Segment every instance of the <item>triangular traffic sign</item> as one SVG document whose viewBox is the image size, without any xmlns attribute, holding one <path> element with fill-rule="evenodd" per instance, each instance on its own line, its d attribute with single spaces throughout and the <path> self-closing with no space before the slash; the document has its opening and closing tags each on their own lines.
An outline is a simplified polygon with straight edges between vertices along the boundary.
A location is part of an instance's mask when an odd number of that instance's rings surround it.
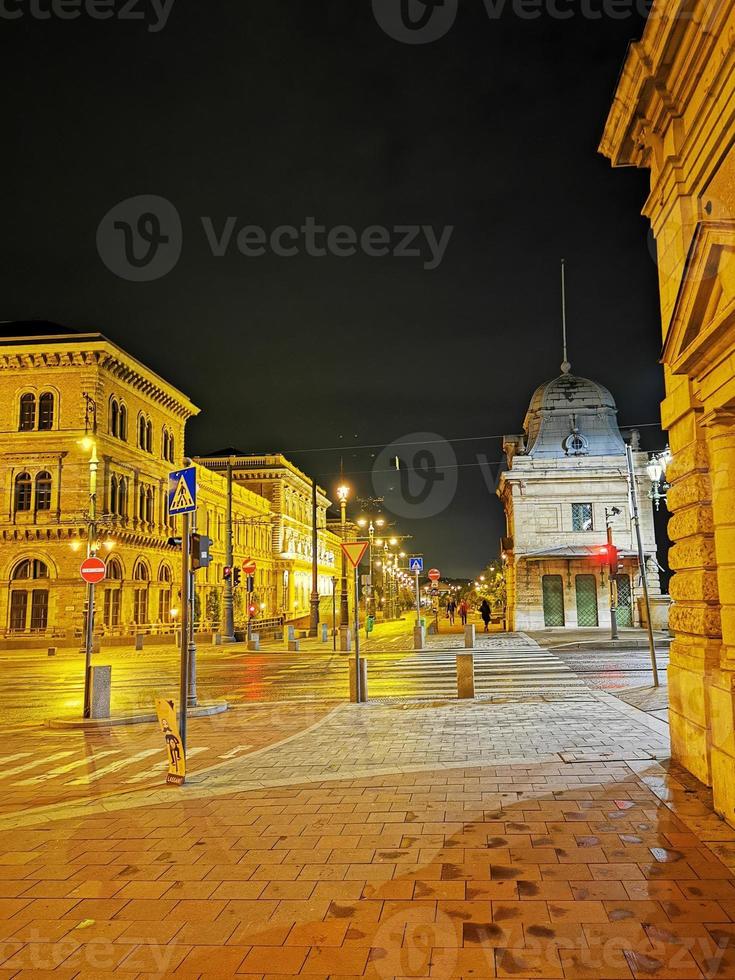
<svg viewBox="0 0 735 980">
<path fill-rule="evenodd" d="M 183 473 L 180 477 L 171 502 L 170 509 L 173 511 L 184 511 L 194 507 L 194 501 Z"/>
<path fill-rule="evenodd" d="M 354 567 L 358 567 L 369 546 L 369 541 L 363 542 L 345 542 L 341 544 L 342 550 Z"/>
</svg>

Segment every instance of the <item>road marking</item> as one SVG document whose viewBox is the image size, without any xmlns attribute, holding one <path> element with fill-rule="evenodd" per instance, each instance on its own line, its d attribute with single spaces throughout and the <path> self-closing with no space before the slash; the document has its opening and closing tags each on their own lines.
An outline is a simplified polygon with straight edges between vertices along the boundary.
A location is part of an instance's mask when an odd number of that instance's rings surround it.
<svg viewBox="0 0 735 980">
<path fill-rule="evenodd" d="M 15 786 L 26 786 L 35 785 L 44 782 L 50 777 L 59 776 L 86 765 L 93 765 L 97 760 L 110 755 L 118 754 L 123 750 L 117 749 L 98 751 L 91 755 L 51 770 L 47 773 L 40 774 L 18 782 L 14 783 Z"/>
<path fill-rule="evenodd" d="M 219 756 L 220 759 L 225 760 L 230 759 L 241 753 L 246 751 L 252 747 L 249 745 L 239 745 L 228 752 Z"/>
<path fill-rule="evenodd" d="M 167 762 L 164 758 L 161 762 L 150 768 L 125 780 L 125 784 L 133 784 L 158 775 L 164 774 L 169 766 Z M 207 747 L 197 747 L 187 751 L 186 756 L 187 762 L 194 757 L 210 749 Z M 161 750 L 161 754 L 164 755 L 164 750 Z"/>
<path fill-rule="evenodd" d="M 65 758 L 75 754 L 75 750 L 66 750 L 47 757 L 42 755 L 38 756 L 32 761 L 26 764 L 12 768 L 0 773 L 0 780 L 21 772 Z"/>
<path fill-rule="evenodd" d="M 160 748 L 152 748 L 140 752 L 125 759 L 116 761 L 92 774 L 73 780 L 67 784 L 71 786 L 84 785 L 97 781 L 105 776 L 118 771 L 123 768 L 136 762 L 162 751 Z"/>
<path fill-rule="evenodd" d="M 29 752 L 21 752 L 13 755 L 6 756 L 4 757 L 0 757 L 0 765 L 22 758 L 27 757 L 32 754 Z"/>
</svg>

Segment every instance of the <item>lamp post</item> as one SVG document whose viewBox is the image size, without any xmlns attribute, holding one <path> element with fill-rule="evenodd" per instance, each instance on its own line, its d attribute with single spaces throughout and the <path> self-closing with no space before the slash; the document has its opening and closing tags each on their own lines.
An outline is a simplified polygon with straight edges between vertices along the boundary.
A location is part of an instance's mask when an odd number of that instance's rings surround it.
<svg viewBox="0 0 735 980">
<path fill-rule="evenodd" d="M 611 509 L 605 508 L 607 539 L 607 552 L 609 559 L 608 571 L 610 604 L 611 626 L 611 639 L 618 640 L 617 607 L 617 557 L 617 553 L 614 549 L 613 533 L 612 524 L 614 519 L 620 512 L 619 508 L 613 506 Z"/>
<path fill-rule="evenodd" d="M 231 456 L 227 461 L 227 489 L 225 535 L 225 565 L 233 570 L 233 550 L 233 462 Z M 234 571 L 225 578 L 224 593 L 224 630 L 223 643 L 233 643 L 236 639 L 234 631 L 234 607 L 233 584 Z"/>
<path fill-rule="evenodd" d="M 96 556 L 98 544 L 97 537 L 97 482 L 99 461 L 97 456 L 96 431 L 96 403 L 89 395 L 85 394 L 86 408 L 85 435 L 81 442 L 82 448 L 89 452 L 89 502 L 87 548 L 87 558 Z M 91 693 L 90 688 L 95 614 L 95 585 L 91 581 L 87 586 L 87 612 L 85 626 L 85 668 L 83 714 L 86 719 L 91 716 Z M 90 415 L 92 420 L 91 435 L 88 430 Z"/>
<path fill-rule="evenodd" d="M 318 533 L 318 506 L 316 481 L 312 481 L 312 568 L 312 587 L 310 599 L 310 620 L 309 637 L 317 637 L 319 621 L 319 588 L 318 565 L 319 554 Z"/>
<path fill-rule="evenodd" d="M 340 628 L 344 630 L 348 630 L 349 624 L 348 595 L 347 588 L 347 560 L 344 551 L 342 551 L 341 560 L 341 583 L 340 606 Z M 349 495 L 351 489 L 345 484 L 341 484 L 337 489 L 337 495 L 340 505 L 341 529 L 341 538 L 344 543 L 346 536 L 346 508 Z"/>
<path fill-rule="evenodd" d="M 374 574 L 374 565 L 373 552 L 376 528 L 382 528 L 385 524 L 385 519 L 381 517 L 362 517 L 358 518 L 357 522 L 360 527 L 367 529 L 369 544 L 369 560 L 370 596 L 367 613 L 374 617 L 376 609 L 375 604 Z"/>
<path fill-rule="evenodd" d="M 646 610 L 647 626 L 649 645 L 654 687 L 659 687 L 659 681 L 655 645 L 651 615 L 647 576 L 647 570 L 641 532 L 635 474 L 634 470 L 632 449 L 629 443 L 626 447 L 626 458 L 628 475 L 629 495 L 629 504 L 631 519 L 635 529 L 644 599 Z"/>
</svg>

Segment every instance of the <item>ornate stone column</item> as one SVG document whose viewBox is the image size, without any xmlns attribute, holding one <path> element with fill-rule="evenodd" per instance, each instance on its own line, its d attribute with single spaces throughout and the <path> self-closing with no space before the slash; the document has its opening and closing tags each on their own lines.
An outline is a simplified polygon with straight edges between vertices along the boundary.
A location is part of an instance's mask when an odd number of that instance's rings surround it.
<svg viewBox="0 0 735 980">
<path fill-rule="evenodd" d="M 707 785 L 712 781 L 711 760 L 710 709 L 708 691 L 711 673 L 719 664 L 721 641 L 720 613 L 707 439 L 701 424 L 702 409 L 693 394 L 688 379 L 667 378 L 669 393 L 662 406 L 663 426 L 668 429 L 673 457 L 666 472 L 669 481 L 668 506 L 672 514 L 668 532 L 673 543 L 668 560 L 674 573 L 670 587 L 673 604 L 670 613 L 670 627 L 674 636 L 668 673 L 672 751 L 673 756 Z"/>
<path fill-rule="evenodd" d="M 735 826 L 735 409 L 716 409 L 703 416 L 702 423 L 706 428 L 709 452 L 715 556 L 717 564 L 722 641 L 719 663 L 711 672 L 709 691 L 711 734 L 711 772 L 715 809 Z"/>
</svg>

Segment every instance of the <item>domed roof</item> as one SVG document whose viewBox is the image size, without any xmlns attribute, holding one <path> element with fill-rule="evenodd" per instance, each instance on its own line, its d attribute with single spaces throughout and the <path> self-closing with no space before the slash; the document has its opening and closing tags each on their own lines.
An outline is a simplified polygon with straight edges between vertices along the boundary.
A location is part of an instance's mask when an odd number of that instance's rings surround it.
<svg viewBox="0 0 735 980">
<path fill-rule="evenodd" d="M 625 445 L 617 424 L 617 409 L 615 401 L 609 390 L 597 382 L 571 374 L 566 363 L 562 367 L 564 371 L 560 376 L 538 387 L 532 397 L 523 426 L 527 434 L 527 455 L 533 457 L 555 457 L 617 455 L 625 452 Z"/>
</svg>

